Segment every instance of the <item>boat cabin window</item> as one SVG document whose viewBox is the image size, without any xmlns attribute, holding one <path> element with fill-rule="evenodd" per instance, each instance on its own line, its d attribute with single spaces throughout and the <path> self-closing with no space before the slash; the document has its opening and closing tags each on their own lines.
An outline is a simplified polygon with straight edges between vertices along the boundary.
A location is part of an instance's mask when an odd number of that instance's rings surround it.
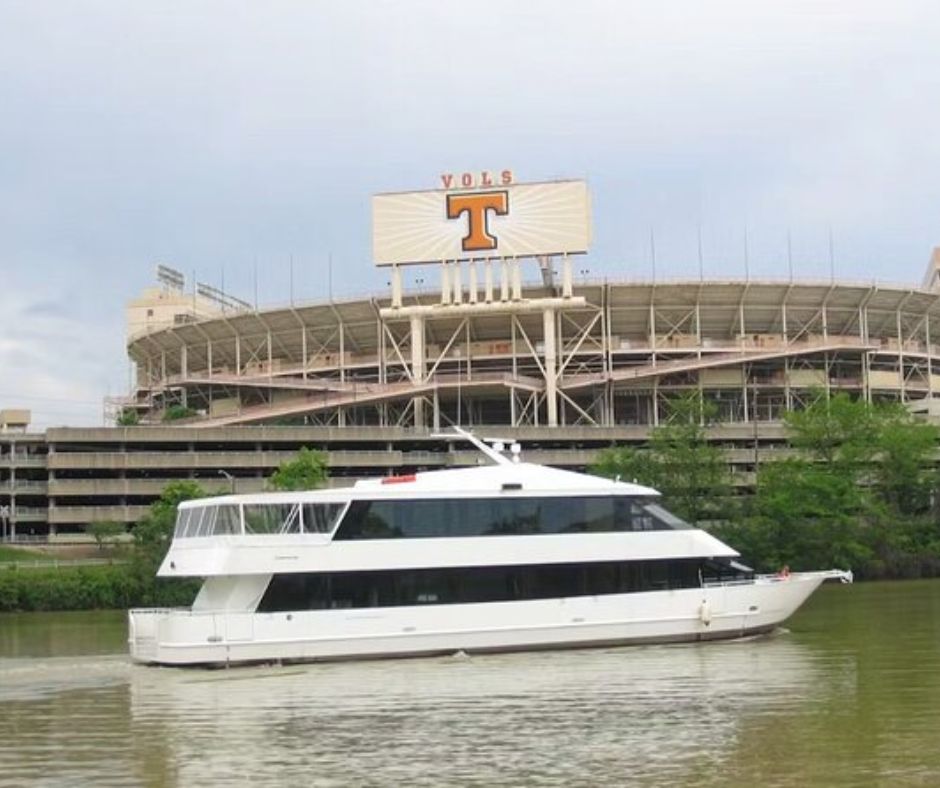
<svg viewBox="0 0 940 788">
<path fill-rule="evenodd" d="M 236 534 L 241 532 L 241 527 L 239 509 L 237 505 L 225 504 L 181 509 L 178 515 L 174 533 L 174 538 L 184 538 L 225 534 Z"/>
<path fill-rule="evenodd" d="M 448 537 L 595 532 L 668 530 L 692 527 L 661 507 L 646 500 L 622 496 L 572 496 L 568 497 L 522 497 L 353 501 L 344 517 L 334 538 L 338 540 Z"/>
<path fill-rule="evenodd" d="M 261 504 L 244 504 L 244 516 L 245 532 L 251 534 L 300 533 L 300 517 L 298 504 L 261 503 Z"/>
<path fill-rule="evenodd" d="M 320 533 L 331 533 L 344 506 L 339 503 L 316 503 L 314 504 L 303 504 L 302 509 L 303 530 L 307 532 Z"/>
<path fill-rule="evenodd" d="M 625 562 L 436 568 L 313 573 L 290 573 L 274 575 L 258 607 L 260 613 L 315 609 L 347 609 L 446 604 L 464 604 L 593 596 L 701 587 L 702 583 L 702 559 L 674 559 Z"/>
<path fill-rule="evenodd" d="M 241 507 L 236 504 L 208 505 L 180 509 L 178 515 L 174 533 L 174 538 L 187 538 L 231 534 L 242 534 L 331 533 L 343 509 L 343 503 L 314 503 L 310 504 L 282 503 L 249 503 Z M 244 519 L 244 531 L 242 527 L 242 507 Z"/>
</svg>

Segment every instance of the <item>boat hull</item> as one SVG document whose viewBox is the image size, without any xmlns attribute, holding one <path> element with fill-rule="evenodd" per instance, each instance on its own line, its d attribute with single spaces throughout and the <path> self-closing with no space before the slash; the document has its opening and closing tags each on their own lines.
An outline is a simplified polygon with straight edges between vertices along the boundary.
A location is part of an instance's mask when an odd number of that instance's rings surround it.
<svg viewBox="0 0 940 788">
<path fill-rule="evenodd" d="M 166 665 L 223 665 L 277 661 L 308 661 L 436 655 L 461 651 L 471 653 L 729 639 L 771 631 L 792 615 L 826 578 L 839 576 L 828 572 L 811 572 L 689 589 L 513 602 L 263 613 L 177 609 L 137 609 L 129 611 L 129 643 L 131 656 L 136 662 Z"/>
</svg>

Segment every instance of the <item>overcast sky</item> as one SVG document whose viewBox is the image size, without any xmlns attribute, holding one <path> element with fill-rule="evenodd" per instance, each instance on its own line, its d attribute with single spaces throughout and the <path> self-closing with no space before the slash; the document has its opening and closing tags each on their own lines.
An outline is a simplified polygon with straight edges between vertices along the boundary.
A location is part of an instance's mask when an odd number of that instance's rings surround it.
<svg viewBox="0 0 940 788">
<path fill-rule="evenodd" d="M 0 406 L 30 406 L 37 425 L 101 423 L 103 395 L 124 393 L 129 383 L 122 324 L 124 303 L 152 281 L 154 264 L 161 260 L 217 285 L 253 301 L 253 270 L 257 263 L 261 303 L 288 301 L 291 255 L 296 300 L 327 295 L 326 259 L 332 254 L 335 295 L 383 290 L 385 279 L 371 264 L 369 197 L 378 191 L 435 188 L 441 171 L 509 167 L 522 180 L 588 177 L 594 206 L 594 249 L 579 265 L 593 276 L 651 277 L 650 230 L 655 234 L 657 278 L 698 276 L 697 237 L 701 227 L 706 276 L 744 276 L 744 228 L 748 228 L 751 276 L 786 277 L 789 231 L 795 276 L 829 276 L 828 234 L 833 236 L 837 277 L 919 283 L 932 247 L 940 244 L 940 7 L 936 2 L 718 2 L 469 1 L 465 2 L 107 2 L 0 0 Z"/>
</svg>

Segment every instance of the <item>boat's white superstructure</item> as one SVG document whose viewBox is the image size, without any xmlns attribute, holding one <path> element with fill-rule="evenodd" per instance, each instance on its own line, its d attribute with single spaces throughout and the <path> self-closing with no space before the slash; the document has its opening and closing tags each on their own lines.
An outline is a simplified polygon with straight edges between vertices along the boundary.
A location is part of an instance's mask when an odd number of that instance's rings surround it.
<svg viewBox="0 0 940 788">
<path fill-rule="evenodd" d="M 486 447 L 495 465 L 361 481 L 347 489 L 229 496 L 182 503 L 173 541 L 158 574 L 165 577 L 202 577 L 206 580 L 191 609 L 135 609 L 128 614 L 131 657 L 142 662 L 184 665 L 280 660 L 311 660 L 726 638 L 769 631 L 791 615 L 827 577 L 851 578 L 839 571 L 758 577 L 734 561 L 738 553 L 709 534 L 683 523 L 655 504 L 657 492 L 640 486 L 507 460 Z"/>
</svg>

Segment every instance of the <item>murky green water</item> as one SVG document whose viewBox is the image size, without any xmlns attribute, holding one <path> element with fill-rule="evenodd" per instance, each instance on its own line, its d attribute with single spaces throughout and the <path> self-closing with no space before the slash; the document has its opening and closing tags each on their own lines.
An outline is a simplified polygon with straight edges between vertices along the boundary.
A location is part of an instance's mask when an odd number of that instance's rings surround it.
<svg viewBox="0 0 940 788">
<path fill-rule="evenodd" d="M 940 581 L 824 587 L 790 623 L 788 632 L 744 642 L 234 670 L 207 672 L 132 666 L 124 655 L 124 620 L 121 613 L 0 615 L 0 785 L 386 785 L 390 784 L 661 785 L 940 785 Z"/>
</svg>

